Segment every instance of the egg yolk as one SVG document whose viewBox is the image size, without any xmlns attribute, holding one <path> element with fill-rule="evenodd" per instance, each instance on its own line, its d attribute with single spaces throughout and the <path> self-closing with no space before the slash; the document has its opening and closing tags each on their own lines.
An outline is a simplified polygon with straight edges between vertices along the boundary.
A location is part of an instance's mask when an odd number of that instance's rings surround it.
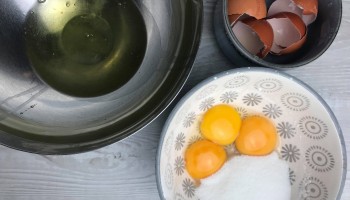
<svg viewBox="0 0 350 200">
<path fill-rule="evenodd" d="M 227 157 L 225 151 L 223 147 L 207 140 L 202 140 L 192 144 L 185 152 L 185 160 L 187 172 L 191 175 L 190 176 L 196 179 L 200 179 L 208 177 L 216 172 L 222 167 L 225 162 Z"/>
<path fill-rule="evenodd" d="M 236 140 L 236 147 L 239 152 L 243 154 L 255 156 L 267 155 L 268 154 L 275 150 L 277 143 L 277 134 L 275 126 L 273 125 L 271 121 L 263 117 L 255 116 L 245 118 L 242 122 L 240 133 Z"/>
<path fill-rule="evenodd" d="M 241 119 L 239 113 L 232 107 L 228 105 L 217 105 L 208 110 L 204 115 L 200 128 L 202 135 L 207 139 L 215 143 L 222 145 L 227 145 L 233 143 L 237 137 L 241 126 Z"/>
</svg>

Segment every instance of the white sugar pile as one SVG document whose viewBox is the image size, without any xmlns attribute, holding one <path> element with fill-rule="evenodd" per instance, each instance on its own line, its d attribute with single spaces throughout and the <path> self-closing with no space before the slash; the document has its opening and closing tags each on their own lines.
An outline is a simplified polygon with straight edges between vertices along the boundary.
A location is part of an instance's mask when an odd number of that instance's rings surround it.
<svg viewBox="0 0 350 200">
<path fill-rule="evenodd" d="M 291 196 L 291 188 L 289 180 L 289 168 L 287 163 L 283 160 L 279 159 L 277 153 L 273 153 L 267 156 L 258 157 L 248 156 L 237 156 L 227 161 L 223 167 L 215 174 L 205 179 L 201 179 L 201 183 L 196 192 L 197 196 L 202 200 L 212 200 L 216 199 L 221 200 L 290 200 Z"/>
</svg>

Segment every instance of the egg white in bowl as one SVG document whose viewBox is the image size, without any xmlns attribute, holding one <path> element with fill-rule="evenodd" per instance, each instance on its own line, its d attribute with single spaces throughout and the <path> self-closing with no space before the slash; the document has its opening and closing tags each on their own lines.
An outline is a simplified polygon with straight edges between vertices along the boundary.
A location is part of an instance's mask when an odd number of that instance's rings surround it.
<svg viewBox="0 0 350 200">
<path fill-rule="evenodd" d="M 238 111 L 242 119 L 253 115 L 263 116 L 270 119 L 275 125 L 279 139 L 276 151 L 280 159 L 288 163 L 289 169 L 289 179 L 291 186 L 291 199 L 340 199 L 346 176 L 346 155 L 344 140 L 340 128 L 334 115 L 328 106 L 316 92 L 299 80 L 289 75 L 275 70 L 262 68 L 241 68 L 228 71 L 217 75 L 202 82 L 188 93 L 177 105 L 169 117 L 163 129 L 157 155 L 157 182 L 160 195 L 162 199 L 198 199 L 197 190 L 199 183 L 190 176 L 185 167 L 185 151 L 193 143 L 203 138 L 200 130 L 200 126 L 204 113 L 215 105 L 224 104 L 230 105 Z M 234 155 L 238 152 L 231 144 L 225 147 L 228 155 Z"/>
</svg>

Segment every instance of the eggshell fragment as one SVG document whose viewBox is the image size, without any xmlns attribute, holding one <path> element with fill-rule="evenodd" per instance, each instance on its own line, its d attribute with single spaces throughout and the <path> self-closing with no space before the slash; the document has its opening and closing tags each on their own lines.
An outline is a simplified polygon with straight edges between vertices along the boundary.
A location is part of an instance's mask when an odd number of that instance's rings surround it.
<svg viewBox="0 0 350 200">
<path fill-rule="evenodd" d="M 263 42 L 264 46 L 264 49 L 260 52 L 257 55 L 262 58 L 264 58 L 270 51 L 273 44 L 274 36 L 273 30 L 270 24 L 265 20 L 248 20 L 244 21 L 244 23 L 251 27 L 256 33 L 259 37 L 259 39 Z"/>
<path fill-rule="evenodd" d="M 290 12 L 295 14 L 301 17 L 303 12 L 302 8 L 298 7 L 292 0 L 276 0 L 275 2 L 271 4 L 270 8 L 269 8 L 267 16 L 270 17 L 279 13 L 284 12 Z"/>
<path fill-rule="evenodd" d="M 276 18 L 286 18 L 290 19 L 290 20 L 296 28 L 300 33 L 301 34 L 300 38 L 301 37 L 306 34 L 306 27 L 304 23 L 301 18 L 297 15 L 292 13 L 286 12 L 282 13 L 280 13 L 273 16 L 271 17 Z"/>
<path fill-rule="evenodd" d="M 266 17 L 267 11 L 266 4 L 265 0 L 229 0 L 228 3 L 228 15 L 239 14 L 239 15 L 243 14 L 247 14 L 257 19 L 261 19 Z"/>
<path fill-rule="evenodd" d="M 315 21 L 317 17 L 318 11 L 318 0 L 293 0 L 295 4 L 299 7 L 303 9 L 303 14 L 302 18 L 306 25 L 308 25 Z"/>
<path fill-rule="evenodd" d="M 232 29 L 236 37 L 242 45 L 243 46 L 244 46 L 246 50 L 250 52 L 251 54 L 256 55 L 262 51 L 265 47 L 264 43 L 261 41 L 258 35 L 251 27 L 244 23 L 240 21 L 237 21 L 234 25 Z"/>
<path fill-rule="evenodd" d="M 315 21 L 317 17 L 318 7 L 318 0 L 276 0 L 269 8 L 267 16 L 269 17 L 282 12 L 290 12 L 295 14 L 301 17 L 305 24 L 308 25 Z"/>
<path fill-rule="evenodd" d="M 307 35 L 307 33 L 302 39 L 288 47 L 282 50 L 281 50 L 280 54 L 283 55 L 295 52 L 296 51 L 302 47 L 306 41 Z"/>
<path fill-rule="evenodd" d="M 272 53 L 279 54 L 283 49 L 283 47 L 287 47 L 300 40 L 300 35 L 299 31 L 295 29 L 295 28 L 289 19 L 283 18 L 273 18 L 275 19 L 271 19 L 267 20 L 269 24 L 270 24 L 273 30 L 274 34 L 274 41 L 271 50 Z"/>
<path fill-rule="evenodd" d="M 231 26 L 233 26 L 233 25 L 241 15 L 235 14 L 231 15 L 229 15 L 228 18 Z"/>
<path fill-rule="evenodd" d="M 302 8 L 303 9 L 303 13 L 306 14 L 317 14 L 318 10 L 318 0 L 293 0 L 295 3 L 296 4 Z"/>
<path fill-rule="evenodd" d="M 231 27 L 233 27 L 236 22 L 239 21 L 252 20 L 256 20 L 255 18 L 250 16 L 246 14 L 242 14 L 238 15 L 239 14 L 232 14 L 234 15 L 230 15 L 228 16 Z"/>
<path fill-rule="evenodd" d="M 280 55 L 282 54 L 291 53 L 297 50 L 305 43 L 306 39 L 306 27 L 301 18 L 297 14 L 290 13 L 284 12 L 286 13 L 280 13 L 273 16 L 269 19 L 267 21 L 271 26 L 273 30 L 274 34 L 274 39 L 273 44 L 271 50 L 272 53 Z"/>
</svg>

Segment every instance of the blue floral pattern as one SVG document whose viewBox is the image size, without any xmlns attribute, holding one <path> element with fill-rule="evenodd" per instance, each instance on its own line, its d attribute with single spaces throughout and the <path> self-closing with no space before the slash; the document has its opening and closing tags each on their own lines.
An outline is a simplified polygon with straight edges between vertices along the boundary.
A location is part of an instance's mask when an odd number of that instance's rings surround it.
<svg viewBox="0 0 350 200">
<path fill-rule="evenodd" d="M 196 142 L 204 139 L 203 138 L 201 135 L 195 135 L 193 136 L 189 139 L 189 140 L 188 144 L 191 145 Z"/>
<path fill-rule="evenodd" d="M 293 185 L 296 180 L 296 175 L 294 171 L 289 168 L 289 174 L 290 184 Z"/>
<path fill-rule="evenodd" d="M 173 172 L 169 163 L 166 168 L 165 175 L 165 182 L 168 189 L 172 189 L 173 185 Z"/>
<path fill-rule="evenodd" d="M 248 106 L 255 106 L 259 105 L 262 101 L 262 97 L 260 95 L 253 93 L 249 94 L 247 94 L 247 95 L 243 97 L 243 101 L 245 105 L 246 104 Z"/>
<path fill-rule="evenodd" d="M 295 136 L 296 132 L 296 130 L 291 123 L 287 122 L 280 122 L 282 123 L 278 123 L 277 127 L 277 131 L 281 137 L 285 139 L 289 139 Z"/>
<path fill-rule="evenodd" d="M 295 145 L 289 144 L 287 144 L 283 146 L 281 152 L 282 158 L 286 160 L 286 161 L 293 162 L 298 162 L 296 161 L 300 159 L 301 152 L 300 154 L 300 149 L 298 149 Z"/>
<path fill-rule="evenodd" d="M 305 156 L 307 164 L 313 169 L 319 172 L 327 172 L 333 169 L 335 164 L 335 161 L 333 156 L 329 151 L 322 147 L 313 145 L 315 146 L 312 146 L 306 151 Z"/>
<path fill-rule="evenodd" d="M 248 112 L 245 108 L 241 107 L 237 107 L 236 109 L 242 119 L 246 118 L 248 116 Z"/>
<path fill-rule="evenodd" d="M 202 111 L 206 111 L 210 109 L 212 106 L 213 108 L 214 102 L 215 104 L 215 99 L 211 97 L 212 98 L 208 98 L 203 101 L 199 106 L 199 109 Z"/>
<path fill-rule="evenodd" d="M 228 91 L 230 92 L 226 92 L 220 96 L 220 100 L 222 103 L 226 103 L 227 104 L 231 103 L 238 98 L 238 93 L 233 91 Z"/>
<path fill-rule="evenodd" d="M 185 200 L 185 199 L 180 193 L 176 193 L 174 197 L 174 200 Z"/>
<path fill-rule="evenodd" d="M 241 76 L 237 76 L 232 79 L 228 81 L 224 84 L 224 87 L 229 88 L 235 88 L 240 87 L 246 84 L 250 81 L 249 77 L 242 75 Z"/>
<path fill-rule="evenodd" d="M 203 89 L 199 94 L 197 97 L 197 99 L 202 99 L 207 97 L 213 93 L 218 87 L 217 85 L 212 85 L 208 86 L 209 87 Z"/>
<path fill-rule="evenodd" d="M 184 133 L 180 133 L 176 138 L 175 145 L 175 150 L 179 151 L 180 149 L 181 151 L 182 147 L 184 147 L 185 141 L 185 137 Z"/>
<path fill-rule="evenodd" d="M 188 114 L 185 118 L 183 122 L 183 126 L 186 128 L 190 127 L 194 122 L 196 118 L 196 114 L 193 112 L 192 112 Z"/>
<path fill-rule="evenodd" d="M 170 132 L 169 135 L 166 140 L 164 146 L 165 152 L 168 156 L 170 154 L 172 146 L 174 134 L 174 132 Z"/>
<path fill-rule="evenodd" d="M 301 94 L 297 93 L 287 93 L 281 96 L 281 101 L 284 106 L 289 109 L 293 111 L 303 111 L 307 110 L 310 106 L 310 102 L 308 98 Z"/>
<path fill-rule="evenodd" d="M 305 177 L 300 183 L 299 188 L 300 192 L 299 199 L 308 200 L 314 199 L 317 200 L 328 200 L 328 191 L 324 183 L 317 178 L 312 176 L 310 177 Z"/>
<path fill-rule="evenodd" d="M 308 137 L 315 140 L 319 140 L 324 138 L 327 136 L 328 132 L 328 128 L 326 124 L 321 120 L 315 117 L 309 116 L 305 116 L 307 117 L 303 117 L 299 122 L 299 127 L 302 133 Z"/>
<path fill-rule="evenodd" d="M 281 116 L 282 115 L 282 111 L 280 107 L 278 105 L 274 104 L 269 104 L 264 107 L 263 106 L 263 111 L 264 115 L 270 118 L 276 119 L 277 118 Z"/>
<path fill-rule="evenodd" d="M 261 92 L 268 93 L 276 92 L 280 90 L 283 86 L 281 81 L 277 79 L 272 78 L 269 78 L 258 81 L 254 86 L 255 88 L 256 89 Z"/>
<path fill-rule="evenodd" d="M 177 175 L 179 176 L 183 174 L 185 169 L 185 163 L 184 159 L 180 156 L 175 159 L 174 169 Z"/>
<path fill-rule="evenodd" d="M 195 184 L 188 178 L 186 178 L 183 182 L 182 184 L 183 190 L 187 197 L 190 198 L 194 197 L 195 193 Z"/>
</svg>

